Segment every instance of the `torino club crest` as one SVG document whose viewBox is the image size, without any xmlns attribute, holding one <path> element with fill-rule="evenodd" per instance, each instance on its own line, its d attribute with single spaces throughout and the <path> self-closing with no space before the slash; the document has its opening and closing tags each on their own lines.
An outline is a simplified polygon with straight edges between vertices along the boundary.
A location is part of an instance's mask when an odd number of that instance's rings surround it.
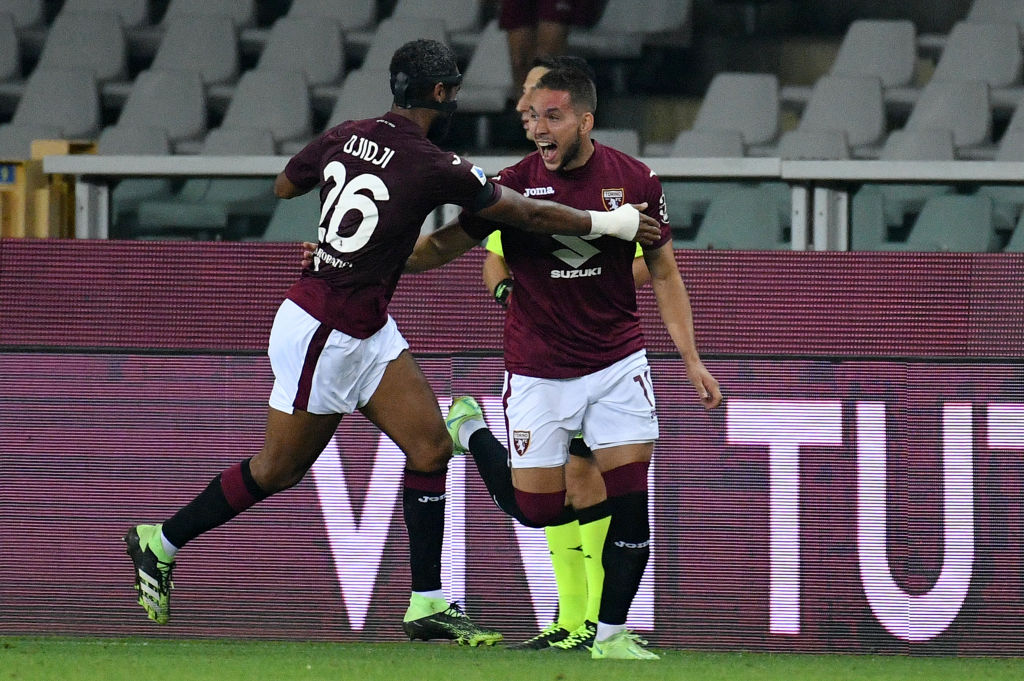
<svg viewBox="0 0 1024 681">
<path fill-rule="evenodd" d="M 624 197 L 624 188 L 614 188 L 612 189 L 602 189 L 602 199 L 604 206 L 607 211 L 611 211 L 615 210 L 623 205 Z"/>
<path fill-rule="evenodd" d="M 531 432 L 527 430 L 514 430 L 512 439 L 514 447 L 517 453 L 522 457 L 527 452 L 531 438 Z"/>
</svg>

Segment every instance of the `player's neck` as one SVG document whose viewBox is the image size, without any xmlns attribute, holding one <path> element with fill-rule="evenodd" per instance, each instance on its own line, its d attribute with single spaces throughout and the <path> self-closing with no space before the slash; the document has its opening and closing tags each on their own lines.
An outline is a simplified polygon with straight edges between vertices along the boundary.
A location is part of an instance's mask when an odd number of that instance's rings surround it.
<svg viewBox="0 0 1024 681">
<path fill-rule="evenodd" d="M 589 137 L 585 137 L 581 142 L 579 150 L 571 162 L 562 167 L 561 171 L 566 172 L 576 170 L 586 165 L 593 156 L 595 149 L 592 141 Z"/>
<path fill-rule="evenodd" d="M 390 109 L 392 114 L 405 118 L 415 123 L 420 129 L 423 135 L 426 136 L 434 119 L 438 115 L 429 109 L 419 108 L 415 108 L 407 109 L 394 106 Z"/>
</svg>

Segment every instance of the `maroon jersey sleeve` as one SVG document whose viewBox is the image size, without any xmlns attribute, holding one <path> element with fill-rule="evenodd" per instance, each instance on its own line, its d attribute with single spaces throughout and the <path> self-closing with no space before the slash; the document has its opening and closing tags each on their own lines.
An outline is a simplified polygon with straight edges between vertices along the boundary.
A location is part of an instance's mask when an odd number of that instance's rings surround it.
<svg viewBox="0 0 1024 681">
<path fill-rule="evenodd" d="M 471 236 L 481 240 L 487 237 L 492 232 L 505 226 L 482 218 L 469 211 L 465 211 L 459 215 L 460 226 Z M 502 170 L 492 181 L 497 187 L 500 193 L 502 187 L 521 193 L 523 191 L 519 175 L 516 170 L 519 164 Z"/>
<path fill-rule="evenodd" d="M 284 170 L 285 176 L 298 188 L 307 190 L 317 185 L 321 181 L 320 168 L 320 160 L 323 154 L 322 149 L 322 137 L 317 137 L 288 161 Z"/>
</svg>

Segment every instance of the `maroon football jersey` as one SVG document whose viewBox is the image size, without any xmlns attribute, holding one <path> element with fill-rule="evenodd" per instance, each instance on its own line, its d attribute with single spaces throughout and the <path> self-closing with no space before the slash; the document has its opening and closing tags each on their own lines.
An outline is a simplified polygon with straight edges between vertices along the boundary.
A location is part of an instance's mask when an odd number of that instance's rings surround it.
<svg viewBox="0 0 1024 681">
<path fill-rule="evenodd" d="M 386 323 L 388 306 L 404 266 L 428 214 L 443 203 L 469 207 L 478 202 L 490 183 L 480 168 L 450 152 L 444 152 L 424 137 L 416 124 L 403 117 L 389 113 L 379 118 L 345 122 L 323 133 L 292 158 L 283 172 L 299 188 L 311 188 L 320 183 L 321 209 L 314 269 L 306 271 L 286 296 L 323 323 L 357 338 L 369 337 Z"/>
<path fill-rule="evenodd" d="M 636 245 L 611 236 L 585 237 L 539 235 L 501 226 L 504 255 L 516 283 L 505 321 L 504 347 L 506 368 L 512 373 L 543 378 L 573 378 L 597 371 L 645 347 L 637 310 L 632 268 Z M 662 235 L 655 248 L 671 240 L 660 180 L 647 166 L 619 151 L 595 142 L 595 152 L 585 165 L 567 172 L 549 172 L 536 152 L 501 172 L 496 182 L 530 197 L 551 200 L 584 210 L 612 210 L 626 203 L 649 203 L 645 212 L 660 222 Z M 482 237 L 496 226 L 479 218 L 463 215 L 462 225 L 470 235 Z"/>
</svg>

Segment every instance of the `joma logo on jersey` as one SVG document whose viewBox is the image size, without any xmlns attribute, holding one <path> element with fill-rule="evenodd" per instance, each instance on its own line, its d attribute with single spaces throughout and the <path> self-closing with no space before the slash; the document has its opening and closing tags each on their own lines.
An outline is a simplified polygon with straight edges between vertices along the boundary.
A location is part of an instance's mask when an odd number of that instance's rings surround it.
<svg viewBox="0 0 1024 681">
<path fill-rule="evenodd" d="M 553 195 L 555 192 L 554 187 L 549 186 L 545 187 L 529 187 L 524 190 L 524 196 L 528 197 Z"/>
<path fill-rule="evenodd" d="M 624 196 L 624 189 L 620 188 L 614 188 L 612 189 L 602 189 L 602 200 L 606 210 L 611 211 L 623 206 Z"/>
<path fill-rule="evenodd" d="M 512 439 L 514 447 L 517 453 L 521 456 L 525 455 L 530 443 L 531 437 L 531 432 L 527 430 L 514 430 Z"/>
</svg>

